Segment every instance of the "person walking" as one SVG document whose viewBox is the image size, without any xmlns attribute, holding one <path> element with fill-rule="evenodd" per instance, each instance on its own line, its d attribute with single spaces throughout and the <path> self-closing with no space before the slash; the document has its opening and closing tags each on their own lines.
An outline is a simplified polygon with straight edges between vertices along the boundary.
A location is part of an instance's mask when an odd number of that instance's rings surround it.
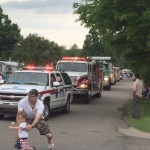
<svg viewBox="0 0 150 150">
<path fill-rule="evenodd" d="M 26 97 L 20 100 L 18 104 L 18 112 L 22 112 L 23 111 L 26 113 L 27 117 L 26 122 L 30 125 L 27 125 L 26 130 L 28 131 L 35 127 L 39 130 L 40 134 L 41 135 L 45 135 L 47 139 L 48 143 L 48 150 L 54 150 L 54 144 L 52 140 L 52 132 L 50 128 L 49 127 L 48 123 L 45 121 L 43 116 L 44 106 L 43 102 L 39 99 L 38 100 L 38 96 L 39 94 L 37 89 L 31 89 Z"/>
<path fill-rule="evenodd" d="M 18 112 L 16 117 L 17 125 L 14 124 L 16 123 L 12 123 L 9 127 L 10 129 L 14 129 L 17 130 L 17 140 L 15 145 L 14 146 L 15 149 L 30 150 L 36 150 L 36 148 L 34 147 L 29 147 L 28 136 L 28 131 L 24 130 L 25 129 L 27 125 L 26 120 L 26 114 L 24 112 L 20 112 L 19 114 Z"/>
<path fill-rule="evenodd" d="M 133 90 L 132 105 L 132 116 L 134 119 L 138 119 L 140 116 L 140 98 L 142 98 L 143 89 L 144 87 L 143 88 L 143 83 L 140 79 L 140 78 L 139 74 L 135 74 L 135 80 L 133 84 Z"/>
</svg>

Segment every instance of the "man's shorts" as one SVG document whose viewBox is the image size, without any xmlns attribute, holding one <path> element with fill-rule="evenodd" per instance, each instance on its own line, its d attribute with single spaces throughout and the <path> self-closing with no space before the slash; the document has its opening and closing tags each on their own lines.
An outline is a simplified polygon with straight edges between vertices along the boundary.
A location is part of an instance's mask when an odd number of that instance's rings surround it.
<svg viewBox="0 0 150 150">
<path fill-rule="evenodd" d="M 51 133 L 50 127 L 49 126 L 47 122 L 42 118 L 41 118 L 37 124 L 35 126 L 39 131 L 41 135 L 45 135 Z M 26 120 L 28 124 L 33 124 L 31 123 L 35 120 L 33 119 L 31 119 L 27 118 Z"/>
</svg>

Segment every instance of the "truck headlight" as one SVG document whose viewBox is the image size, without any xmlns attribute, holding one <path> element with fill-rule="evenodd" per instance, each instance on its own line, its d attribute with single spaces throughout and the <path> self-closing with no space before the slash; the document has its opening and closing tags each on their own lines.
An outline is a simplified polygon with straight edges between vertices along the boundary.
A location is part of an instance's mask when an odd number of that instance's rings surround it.
<svg viewBox="0 0 150 150">
<path fill-rule="evenodd" d="M 88 85 L 86 84 L 80 84 L 79 87 L 82 88 L 88 88 Z"/>
<path fill-rule="evenodd" d="M 104 81 L 108 81 L 109 78 L 108 77 L 104 77 Z"/>
</svg>

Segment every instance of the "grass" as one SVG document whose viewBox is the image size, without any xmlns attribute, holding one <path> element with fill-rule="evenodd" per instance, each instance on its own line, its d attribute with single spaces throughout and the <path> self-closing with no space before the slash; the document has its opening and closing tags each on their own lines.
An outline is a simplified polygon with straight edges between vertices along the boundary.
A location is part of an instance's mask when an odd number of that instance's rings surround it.
<svg viewBox="0 0 150 150">
<path fill-rule="evenodd" d="M 127 114 L 126 114 L 124 119 L 126 123 L 130 126 L 135 128 L 141 131 L 150 133 L 150 101 L 143 99 L 142 99 L 140 103 L 140 118 L 138 119 L 133 119 L 131 115 L 131 101 L 128 102 L 127 107 Z"/>
</svg>

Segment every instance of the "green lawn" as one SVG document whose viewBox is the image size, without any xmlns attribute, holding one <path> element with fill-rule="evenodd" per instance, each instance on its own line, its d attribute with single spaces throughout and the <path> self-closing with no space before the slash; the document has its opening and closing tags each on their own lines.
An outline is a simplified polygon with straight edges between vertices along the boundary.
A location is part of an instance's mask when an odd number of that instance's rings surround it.
<svg viewBox="0 0 150 150">
<path fill-rule="evenodd" d="M 124 119 L 126 123 L 130 126 L 135 128 L 141 131 L 148 132 L 150 133 L 150 101 L 146 100 L 142 99 L 144 100 L 141 100 L 140 105 L 140 118 L 138 119 L 133 119 L 131 116 L 131 101 L 129 101 L 127 106 L 128 108 L 128 112 L 125 117 Z"/>
</svg>

